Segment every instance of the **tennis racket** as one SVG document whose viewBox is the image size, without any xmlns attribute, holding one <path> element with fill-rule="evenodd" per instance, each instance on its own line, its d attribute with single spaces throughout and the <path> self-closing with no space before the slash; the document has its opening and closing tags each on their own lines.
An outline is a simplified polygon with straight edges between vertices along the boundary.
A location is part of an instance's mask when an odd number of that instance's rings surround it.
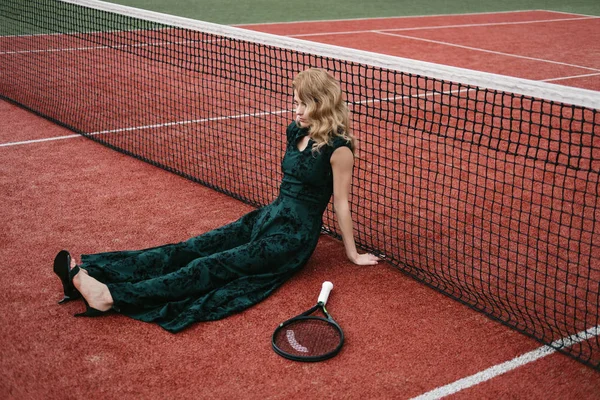
<svg viewBox="0 0 600 400">
<path fill-rule="evenodd" d="M 316 305 L 303 313 L 280 324 L 275 330 L 272 337 L 272 347 L 276 353 L 286 358 L 297 361 L 321 361 L 335 356 L 343 346 L 344 338 L 343 331 L 326 310 L 325 306 L 333 286 L 331 282 L 325 281 L 323 285 Z M 325 317 L 310 315 L 319 310 Z"/>
</svg>

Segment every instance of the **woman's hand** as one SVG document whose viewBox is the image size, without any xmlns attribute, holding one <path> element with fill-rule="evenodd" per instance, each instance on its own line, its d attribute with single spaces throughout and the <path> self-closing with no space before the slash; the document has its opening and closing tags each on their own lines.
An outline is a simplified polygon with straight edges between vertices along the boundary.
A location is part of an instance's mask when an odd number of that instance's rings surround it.
<svg viewBox="0 0 600 400">
<path fill-rule="evenodd" d="M 360 265 L 373 265 L 378 264 L 378 261 L 380 261 L 380 258 L 374 255 L 369 253 L 364 253 L 366 254 L 357 254 L 349 259 L 355 264 Z"/>
</svg>

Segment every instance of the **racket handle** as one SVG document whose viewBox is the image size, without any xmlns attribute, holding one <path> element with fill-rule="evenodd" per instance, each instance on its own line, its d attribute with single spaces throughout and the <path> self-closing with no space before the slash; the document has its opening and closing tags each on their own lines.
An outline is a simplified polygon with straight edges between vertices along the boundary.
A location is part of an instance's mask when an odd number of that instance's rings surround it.
<svg viewBox="0 0 600 400">
<path fill-rule="evenodd" d="M 333 289 L 333 285 L 330 281 L 327 281 L 323 282 L 322 287 L 320 294 L 318 298 L 318 303 L 322 303 L 324 305 L 326 304 L 329 296 L 330 291 Z"/>
</svg>

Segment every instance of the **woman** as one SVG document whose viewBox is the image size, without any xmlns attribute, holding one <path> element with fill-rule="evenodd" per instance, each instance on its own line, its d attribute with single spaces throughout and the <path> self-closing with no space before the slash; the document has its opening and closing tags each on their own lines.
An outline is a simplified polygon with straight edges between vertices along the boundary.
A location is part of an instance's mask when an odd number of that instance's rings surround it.
<svg viewBox="0 0 600 400">
<path fill-rule="evenodd" d="M 81 256 L 81 265 L 75 265 L 67 251 L 60 251 L 54 262 L 54 271 L 62 281 L 65 297 L 61 303 L 83 297 L 87 312 L 76 315 L 95 316 L 113 310 L 139 320 L 156 323 L 171 332 L 178 332 L 194 322 L 219 319 L 257 303 L 265 298 L 288 279 L 306 263 L 316 247 L 322 226 L 322 216 L 332 195 L 346 253 L 351 261 L 362 266 L 376 264 L 379 259 L 372 254 L 359 254 L 356 249 L 348 200 L 351 184 L 355 141 L 349 130 L 348 111 L 338 82 L 323 69 L 308 69 L 297 76 L 293 83 L 296 118 L 287 128 L 287 149 L 282 163 L 283 177 L 278 198 L 269 205 L 251 212 L 234 222 L 183 242 L 137 251 L 112 252 Z"/>
</svg>

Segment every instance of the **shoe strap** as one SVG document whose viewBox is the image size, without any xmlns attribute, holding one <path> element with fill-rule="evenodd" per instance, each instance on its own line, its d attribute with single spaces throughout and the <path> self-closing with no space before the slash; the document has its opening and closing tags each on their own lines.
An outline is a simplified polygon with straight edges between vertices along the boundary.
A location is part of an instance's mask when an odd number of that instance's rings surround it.
<svg viewBox="0 0 600 400">
<path fill-rule="evenodd" d="M 77 265 L 69 271 L 69 280 L 72 281 L 75 276 L 80 272 L 80 267 Z"/>
</svg>

